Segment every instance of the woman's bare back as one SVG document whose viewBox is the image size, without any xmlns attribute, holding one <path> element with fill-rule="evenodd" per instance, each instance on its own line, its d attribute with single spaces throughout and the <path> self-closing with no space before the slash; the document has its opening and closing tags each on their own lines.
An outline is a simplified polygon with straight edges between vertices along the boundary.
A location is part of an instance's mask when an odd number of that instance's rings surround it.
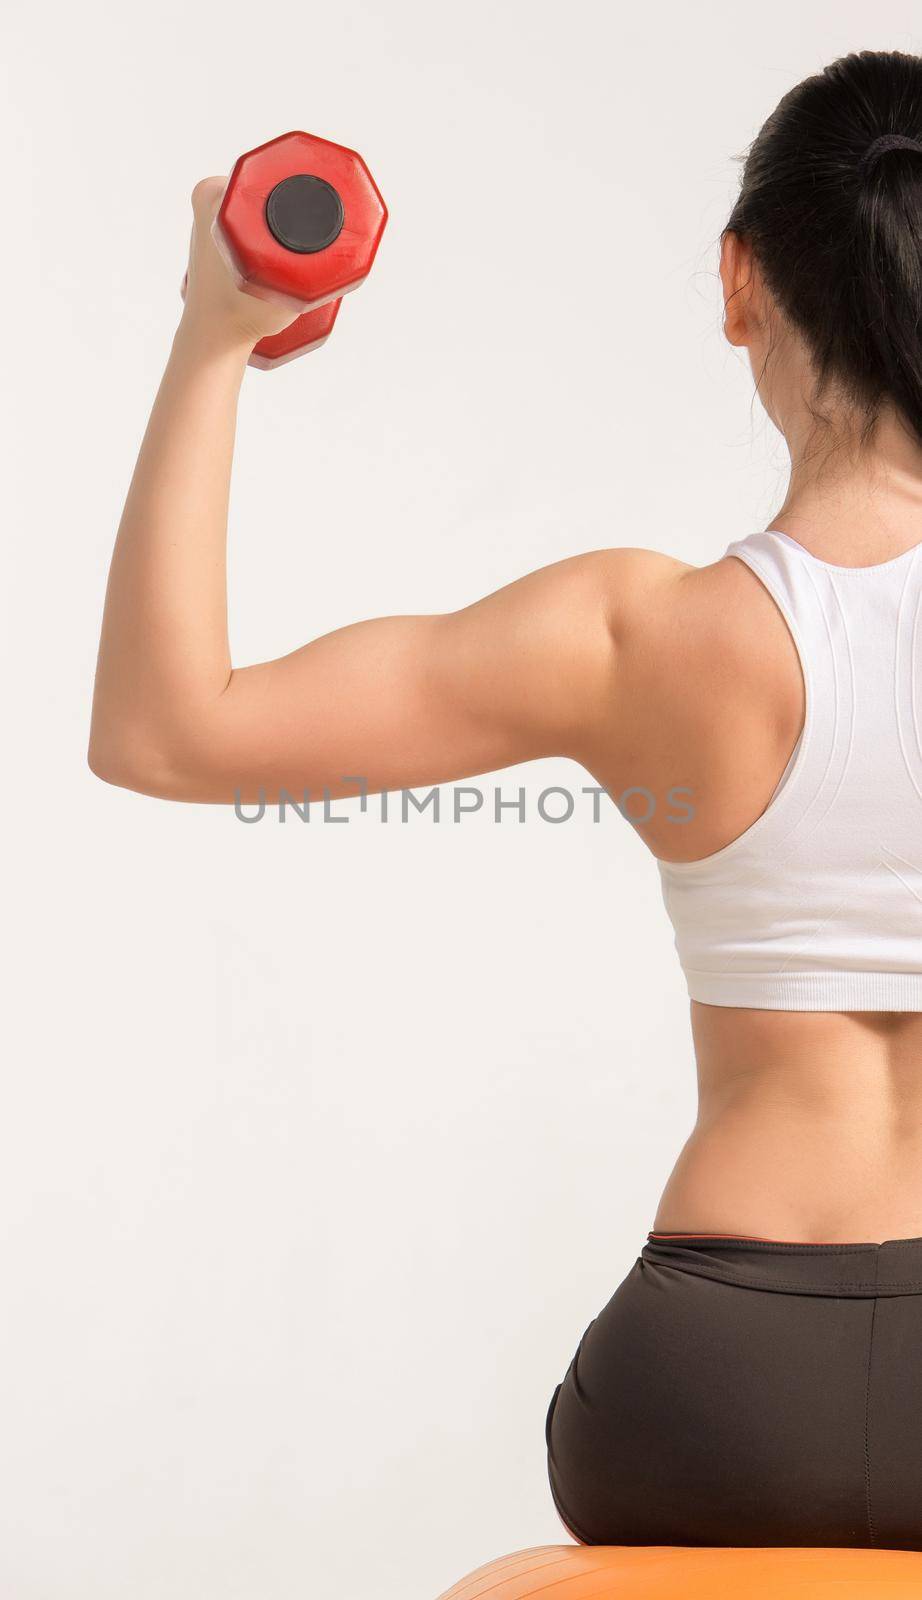
<svg viewBox="0 0 922 1600">
<path fill-rule="evenodd" d="M 922 1233 L 922 1014 L 753 1010 L 691 1003 L 699 1089 L 699 1117 L 662 1197 L 654 1225 L 665 1230 L 746 1234 L 807 1241 L 883 1240 Z M 624 698 L 612 740 L 591 757 L 596 779 L 616 795 L 635 785 L 660 797 L 679 784 L 692 791 L 693 820 L 676 823 L 668 806 L 657 805 L 652 822 L 637 828 L 654 855 L 669 861 L 694 861 L 721 849 L 741 834 L 765 811 L 794 749 L 804 722 L 804 683 L 794 642 L 772 598 L 747 567 L 730 556 L 702 569 L 650 558 L 648 604 L 634 606 L 619 647 L 618 694 Z"/>
</svg>

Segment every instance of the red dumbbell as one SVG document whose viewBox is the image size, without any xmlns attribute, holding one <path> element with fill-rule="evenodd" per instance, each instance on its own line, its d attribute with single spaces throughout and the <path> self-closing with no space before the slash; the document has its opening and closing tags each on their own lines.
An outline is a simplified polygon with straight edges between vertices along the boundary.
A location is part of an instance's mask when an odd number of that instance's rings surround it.
<svg viewBox="0 0 922 1600">
<path fill-rule="evenodd" d="M 343 295 L 357 288 L 369 273 L 388 217 L 385 203 L 364 161 L 355 151 L 297 130 L 281 136 L 240 156 L 233 168 L 213 226 L 214 240 L 239 287 L 254 296 L 285 305 L 301 313 L 284 331 L 261 339 L 248 358 L 251 366 L 273 367 L 320 346 L 331 333 Z"/>
</svg>

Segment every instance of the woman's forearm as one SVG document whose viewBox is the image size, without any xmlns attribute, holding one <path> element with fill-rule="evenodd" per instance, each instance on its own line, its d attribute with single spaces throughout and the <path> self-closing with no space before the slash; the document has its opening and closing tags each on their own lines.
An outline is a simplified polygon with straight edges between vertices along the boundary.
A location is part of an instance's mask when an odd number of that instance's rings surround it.
<svg viewBox="0 0 922 1600">
<path fill-rule="evenodd" d="M 184 316 L 178 327 L 129 488 L 111 564 L 100 643 L 89 755 L 92 769 L 116 782 L 130 781 L 133 766 L 168 765 L 219 699 L 230 678 L 226 589 L 227 516 L 239 389 L 253 341 L 202 326 Z"/>
</svg>

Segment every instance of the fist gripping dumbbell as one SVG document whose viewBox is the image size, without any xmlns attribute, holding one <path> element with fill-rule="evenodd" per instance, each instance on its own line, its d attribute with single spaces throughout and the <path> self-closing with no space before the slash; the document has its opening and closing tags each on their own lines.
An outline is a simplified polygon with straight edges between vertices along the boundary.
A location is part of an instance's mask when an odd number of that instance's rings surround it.
<svg viewBox="0 0 922 1600">
<path fill-rule="evenodd" d="M 386 205 L 365 163 L 356 151 L 296 130 L 276 138 L 239 157 L 229 178 L 212 230 L 215 243 L 239 287 L 254 296 L 288 306 L 301 314 L 283 331 L 259 340 L 249 358 L 249 365 L 271 368 L 320 346 L 332 330 L 343 296 L 357 288 L 370 271 L 387 218 Z"/>
</svg>

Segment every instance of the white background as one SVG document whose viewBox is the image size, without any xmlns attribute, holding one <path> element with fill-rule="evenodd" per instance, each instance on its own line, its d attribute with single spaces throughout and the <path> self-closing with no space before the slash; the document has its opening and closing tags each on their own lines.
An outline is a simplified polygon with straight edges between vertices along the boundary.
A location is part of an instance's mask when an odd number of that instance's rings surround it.
<svg viewBox="0 0 922 1600">
<path fill-rule="evenodd" d="M 84 765 L 92 675 L 107 561 L 139 441 L 178 316 L 193 183 L 279 131 L 300 127 L 362 150 L 392 213 L 374 271 L 319 354 L 244 380 L 231 519 L 232 638 L 237 663 L 269 657 L 364 615 L 452 609 L 547 561 L 610 543 L 653 546 L 698 563 L 770 520 L 784 487 L 786 454 L 752 397 L 747 364 L 721 338 L 716 243 L 736 190 L 738 156 L 786 89 L 849 49 L 921 48 L 911 4 L 670 4 L 432 3 L 66 5 L 59 2 L 12 16 L 4 28 L 5 530 L 4 648 L 8 955 L 0 1161 L 0 1593 L 24 1600 L 430 1600 L 481 1561 L 532 1544 L 565 1542 L 545 1481 L 544 1412 L 581 1333 L 633 1262 L 695 1108 L 687 1007 L 652 860 L 614 809 L 552 827 L 534 814 L 541 787 L 585 781 L 571 763 L 545 763 L 485 781 L 527 790 L 527 821 L 376 821 L 238 823 L 231 810 L 166 804 L 102 786 Z"/>
</svg>

